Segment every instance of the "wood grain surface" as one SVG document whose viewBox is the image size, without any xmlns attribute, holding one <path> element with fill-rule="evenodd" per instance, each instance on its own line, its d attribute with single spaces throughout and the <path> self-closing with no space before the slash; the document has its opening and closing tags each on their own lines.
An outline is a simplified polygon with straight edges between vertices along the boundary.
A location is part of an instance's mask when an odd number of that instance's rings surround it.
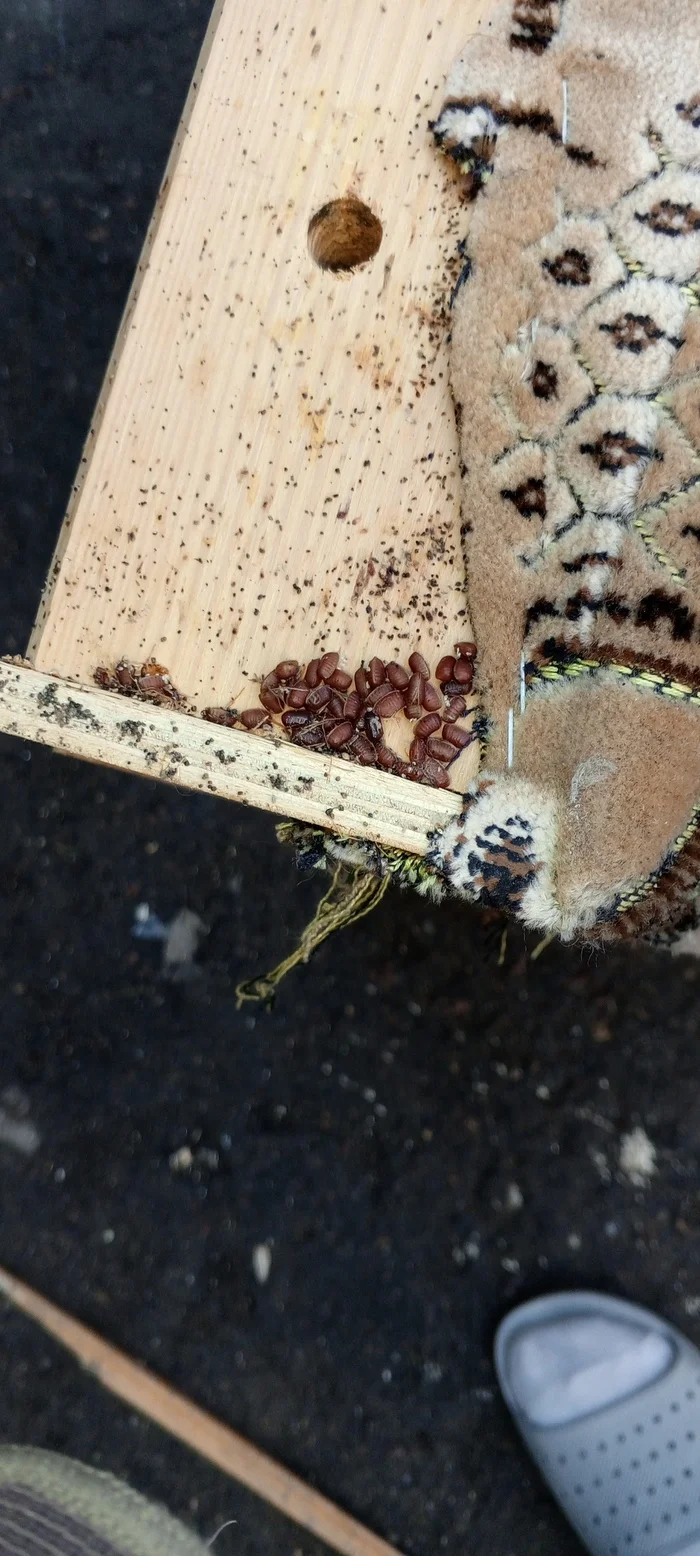
<svg viewBox="0 0 700 1556">
<path fill-rule="evenodd" d="M 330 647 L 350 671 L 374 654 L 402 661 L 417 647 L 432 664 L 468 633 L 461 548 L 457 443 L 447 370 L 448 298 L 461 263 L 456 246 L 467 225 L 458 183 L 433 146 L 428 123 L 439 107 L 446 71 L 493 0 L 454 0 L 437 8 L 420 0 L 284 0 L 242 5 L 226 0 L 215 11 L 86 448 L 29 651 L 36 668 L 88 684 L 97 665 L 155 656 L 196 709 L 214 703 L 255 704 L 258 678 L 283 657 L 305 660 Z M 367 203 L 383 224 L 377 256 L 351 274 L 333 274 L 315 265 L 307 245 L 308 222 L 324 203 L 350 191 Z M 474 746 L 451 768 L 452 787 L 462 790 L 478 765 Z M 387 731 L 390 744 L 405 753 L 411 730 L 402 716 Z"/>
</svg>

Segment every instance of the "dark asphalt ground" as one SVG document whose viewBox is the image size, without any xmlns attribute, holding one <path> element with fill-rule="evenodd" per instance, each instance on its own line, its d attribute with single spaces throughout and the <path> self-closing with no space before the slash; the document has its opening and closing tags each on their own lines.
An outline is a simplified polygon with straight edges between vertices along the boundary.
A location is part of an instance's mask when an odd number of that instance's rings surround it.
<svg viewBox="0 0 700 1556">
<path fill-rule="evenodd" d="M 0 1260 L 283 1460 L 412 1556 L 572 1556 L 579 1549 L 519 1448 L 494 1385 L 489 1346 L 497 1319 L 517 1299 L 559 1285 L 588 1284 L 652 1304 L 700 1341 L 700 1071 L 697 964 L 622 950 L 595 957 L 552 947 L 534 962 L 518 931 L 511 932 L 504 964 L 476 915 L 396 893 L 283 984 L 273 1013 L 235 1011 L 234 983 L 284 955 L 320 893 L 276 843 L 271 818 L 73 762 L 1 737 L 0 1105 L 27 1111 L 42 1140 L 33 1156 L 0 1145 Z M 0 0 L 0 184 L 4 212 L 0 226 L 0 651 L 22 651 L 209 11 L 209 0 Z M 0 1311 L 1 1437 L 56 1449 L 124 1475 L 210 1537 L 224 1519 L 237 1519 L 216 1541 L 220 1556 L 320 1556 L 320 1546 L 104 1394 L 28 1322 Z M 159 947 L 132 939 L 133 907 L 145 900 L 166 919 L 187 904 L 209 925 L 192 982 L 164 982 Z M 646 1186 L 635 1186 L 619 1165 L 621 1137 L 641 1125 L 656 1149 L 656 1171 Z M 255 1282 L 252 1250 L 271 1245 L 270 1280 Z M 180 1169 L 170 1159 L 185 1145 L 193 1161 Z"/>
</svg>

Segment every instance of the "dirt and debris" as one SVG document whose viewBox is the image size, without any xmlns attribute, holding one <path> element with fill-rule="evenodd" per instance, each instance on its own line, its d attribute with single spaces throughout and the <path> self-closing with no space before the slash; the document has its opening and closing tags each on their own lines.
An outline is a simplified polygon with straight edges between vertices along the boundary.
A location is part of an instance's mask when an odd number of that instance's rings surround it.
<svg viewBox="0 0 700 1556">
<path fill-rule="evenodd" d="M 124 657 L 117 662 L 113 670 L 100 665 L 94 670 L 93 678 L 97 686 L 104 690 L 115 691 L 124 696 L 132 697 L 161 706 L 183 707 L 184 699 L 173 683 L 167 667 L 159 664 L 154 660 L 148 660 L 138 667 Z"/>
</svg>

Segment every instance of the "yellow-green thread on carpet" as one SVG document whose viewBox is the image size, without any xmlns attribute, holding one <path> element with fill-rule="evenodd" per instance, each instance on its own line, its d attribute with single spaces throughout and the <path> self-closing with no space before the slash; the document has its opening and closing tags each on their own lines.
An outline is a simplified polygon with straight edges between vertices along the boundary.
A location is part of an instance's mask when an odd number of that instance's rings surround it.
<svg viewBox="0 0 700 1556">
<path fill-rule="evenodd" d="M 582 675 L 601 671 L 616 676 L 624 676 L 633 684 L 652 689 L 655 693 L 677 700 L 683 700 L 700 707 L 700 688 L 695 688 L 668 675 L 638 666 L 632 666 L 612 661 L 579 658 L 564 662 L 547 662 L 530 668 L 526 675 L 526 684 L 531 688 L 534 682 L 540 679 L 547 681 L 576 678 Z"/>
<path fill-rule="evenodd" d="M 637 530 L 641 538 L 654 557 L 656 561 L 668 571 L 673 581 L 680 584 L 684 582 L 686 575 L 685 570 L 677 567 L 670 556 L 659 546 L 652 532 L 646 528 L 643 518 L 638 516 L 632 520 L 633 528 Z"/>
<path fill-rule="evenodd" d="M 632 888 L 618 900 L 617 913 L 624 913 L 648 896 L 652 892 L 667 869 L 678 857 L 697 831 L 700 824 L 700 805 L 694 807 L 690 821 L 684 831 L 678 835 L 671 845 L 659 869 Z"/>
<path fill-rule="evenodd" d="M 288 972 L 300 963 L 306 963 L 316 948 L 335 931 L 356 922 L 370 912 L 382 898 L 389 884 L 389 877 L 377 877 L 358 867 L 349 875 L 343 865 L 339 864 L 334 869 L 330 886 L 320 901 L 312 919 L 303 931 L 295 950 L 264 976 L 241 982 L 236 988 L 237 1008 L 241 1007 L 246 1000 L 272 1002 L 278 985 Z"/>
</svg>

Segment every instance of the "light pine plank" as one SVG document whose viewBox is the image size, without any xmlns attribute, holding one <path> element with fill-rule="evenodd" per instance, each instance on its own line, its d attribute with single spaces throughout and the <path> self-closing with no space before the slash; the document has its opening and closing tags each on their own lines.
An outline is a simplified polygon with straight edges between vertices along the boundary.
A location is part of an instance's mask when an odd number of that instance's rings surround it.
<svg viewBox="0 0 700 1556">
<path fill-rule="evenodd" d="M 433 662 L 465 629 L 455 426 L 447 382 L 445 299 L 465 218 L 454 180 L 433 149 L 428 124 L 440 101 L 445 71 L 487 7 L 487 0 L 457 0 L 438 9 L 420 0 L 316 0 L 245 7 L 231 0 L 219 8 L 205 47 L 206 63 L 190 102 L 101 401 L 98 432 L 88 439 L 79 490 L 66 520 L 30 652 L 37 667 L 86 680 L 102 660 L 156 654 L 194 703 L 251 700 L 245 686 L 282 656 L 304 659 L 323 647 L 338 646 L 351 668 L 372 652 L 403 657 L 416 646 Z M 385 238 L 375 259 L 355 274 L 335 277 L 315 267 L 307 251 L 307 221 L 323 202 L 350 189 L 364 197 L 383 220 Z"/>
<path fill-rule="evenodd" d="M 59 751 L 147 777 L 262 808 L 282 816 L 317 824 L 342 834 L 368 839 L 418 855 L 426 853 L 429 833 L 458 814 L 462 802 L 456 793 L 434 790 L 333 757 L 304 751 L 278 736 L 251 735 L 214 726 L 196 717 L 61 680 L 12 661 L 0 661 L 0 730 L 51 747 Z"/>
<path fill-rule="evenodd" d="M 282 657 L 304 660 L 335 647 L 350 670 L 375 653 L 403 661 L 418 647 L 431 664 L 469 631 L 465 613 L 456 432 L 448 385 L 446 300 L 459 266 L 457 243 L 467 224 L 456 180 L 433 148 L 428 122 L 439 106 L 446 70 L 494 0 L 449 0 L 437 9 L 423 0 L 259 0 L 248 7 L 222 0 L 215 11 L 88 441 L 29 650 L 36 668 L 89 684 L 97 664 L 155 656 L 196 709 L 214 703 L 255 704 L 257 679 Z M 384 238 L 376 258 L 351 275 L 333 276 L 314 265 L 306 246 L 309 219 L 324 202 L 351 190 L 366 200 L 383 221 Z M 474 746 L 451 769 L 452 786 L 463 791 L 477 768 Z M 411 729 L 402 717 L 387 729 L 389 742 L 405 756 Z"/>
</svg>

